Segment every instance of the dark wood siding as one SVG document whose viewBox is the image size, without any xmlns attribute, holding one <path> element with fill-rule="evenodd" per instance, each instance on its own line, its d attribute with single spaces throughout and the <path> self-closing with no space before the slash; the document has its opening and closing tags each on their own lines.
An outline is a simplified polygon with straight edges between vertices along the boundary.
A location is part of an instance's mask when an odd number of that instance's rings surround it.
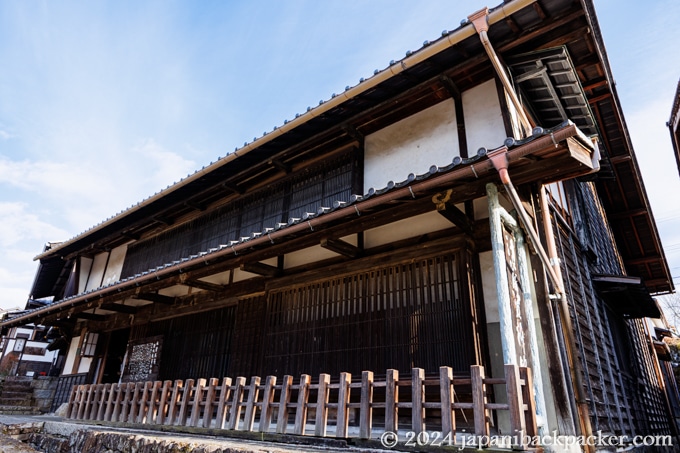
<svg viewBox="0 0 680 453">
<path fill-rule="evenodd" d="M 466 372 L 471 364 L 477 363 L 470 302 L 463 290 L 466 286 L 467 275 L 462 252 L 406 263 L 387 266 L 270 293 L 265 327 L 266 343 L 263 362 L 267 374 L 336 373 L 343 371 L 359 373 L 363 370 L 383 370 L 394 368 L 407 373 L 412 367 L 421 367 L 430 372 L 436 372 L 441 365 L 451 366 L 457 371 Z"/>
<path fill-rule="evenodd" d="M 129 245 L 121 275 L 124 278 L 155 268 L 160 265 L 173 262 L 229 243 L 242 237 L 251 237 L 253 233 L 263 232 L 265 228 L 275 228 L 279 222 L 288 222 L 290 218 L 300 218 L 307 212 L 316 213 L 320 207 L 332 207 L 335 200 L 348 201 L 352 194 L 361 192 L 361 187 L 355 187 L 356 156 L 352 153 L 347 153 L 309 170 L 305 170 L 288 178 L 247 195 L 227 205 L 150 238 L 133 243 Z"/>
</svg>

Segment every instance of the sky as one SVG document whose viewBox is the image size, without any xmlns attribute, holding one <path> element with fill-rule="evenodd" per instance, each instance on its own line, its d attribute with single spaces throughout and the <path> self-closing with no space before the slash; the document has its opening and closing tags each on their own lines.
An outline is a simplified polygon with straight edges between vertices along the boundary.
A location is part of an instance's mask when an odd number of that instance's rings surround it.
<svg viewBox="0 0 680 453">
<path fill-rule="evenodd" d="M 0 3 L 0 310 L 25 306 L 38 264 L 32 259 L 43 250 L 45 243 L 67 240 L 228 153 L 339 92 L 421 46 L 425 40 L 435 41 L 443 30 L 455 29 L 468 15 L 485 6 L 497 6 L 484 0 L 396 2 L 392 0 L 182 1 L 41 1 L 5 0 Z M 680 194 L 680 182 L 666 125 L 680 74 L 680 61 L 673 44 L 680 42 L 680 3 L 676 0 L 594 0 L 622 106 L 675 283 L 680 286 L 680 204 L 671 194 Z"/>
</svg>

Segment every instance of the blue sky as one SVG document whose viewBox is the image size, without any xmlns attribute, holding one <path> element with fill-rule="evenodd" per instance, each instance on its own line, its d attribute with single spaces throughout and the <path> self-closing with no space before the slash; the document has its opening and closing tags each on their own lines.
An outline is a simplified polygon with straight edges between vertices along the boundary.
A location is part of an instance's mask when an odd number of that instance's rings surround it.
<svg viewBox="0 0 680 453">
<path fill-rule="evenodd" d="M 31 259 L 41 251 L 45 242 L 66 240 L 216 159 L 331 96 L 415 49 L 440 36 L 442 30 L 457 28 L 463 18 L 484 6 L 496 6 L 479 0 L 403 2 L 381 0 L 361 1 L 146 1 L 50 2 L 7 0 L 0 3 L 0 309 L 24 305 L 38 264 Z M 680 194 L 680 184 L 666 125 L 680 73 L 680 62 L 672 44 L 680 41 L 680 3 L 675 0 L 630 1 L 596 0 L 596 6 L 619 95 L 674 276 L 680 276 L 680 204 L 668 194 Z"/>
</svg>

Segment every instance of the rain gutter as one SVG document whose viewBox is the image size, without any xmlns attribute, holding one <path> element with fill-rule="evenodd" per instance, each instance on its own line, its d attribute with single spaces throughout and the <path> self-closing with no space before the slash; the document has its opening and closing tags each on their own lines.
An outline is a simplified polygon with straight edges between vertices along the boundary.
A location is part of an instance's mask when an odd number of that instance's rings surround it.
<svg viewBox="0 0 680 453">
<path fill-rule="evenodd" d="M 494 165 L 491 159 L 485 159 L 431 178 L 399 188 L 393 189 L 382 195 L 375 195 L 365 200 L 358 201 L 348 206 L 306 219 L 280 229 L 265 233 L 255 238 L 229 245 L 208 254 L 202 254 L 194 258 L 151 271 L 138 277 L 119 282 L 109 286 L 43 307 L 1 323 L 0 326 L 12 326 L 68 308 L 96 301 L 106 296 L 133 289 L 145 284 L 183 272 L 214 260 L 247 253 L 249 249 L 259 246 L 265 246 L 286 240 L 290 236 L 319 229 L 330 223 L 350 217 L 357 216 L 388 203 L 399 200 L 416 198 L 418 194 L 424 195 L 465 178 L 478 179 L 495 171 Z M 499 149 L 504 150 L 508 162 L 514 162 L 522 158 L 581 133 L 574 124 L 569 122 L 566 126 L 509 150 L 505 146 Z"/>
<path fill-rule="evenodd" d="M 57 246 L 36 256 L 33 260 L 38 260 L 51 256 L 64 247 L 89 234 L 93 233 L 118 221 L 123 217 L 131 214 L 155 202 L 169 194 L 193 182 L 242 156 L 291 131 L 314 118 L 322 115 L 345 102 L 358 96 L 412 67 L 476 34 L 473 24 L 468 23 L 456 29 L 434 42 L 386 68 L 368 79 L 349 89 L 314 108 L 309 109 L 292 120 L 285 123 L 281 126 L 225 156 L 167 188 L 108 219 L 77 236 L 61 243 Z M 516 0 L 502 5 L 489 12 L 486 21 L 489 26 L 503 20 L 527 6 L 533 3 L 537 0 Z"/>
<path fill-rule="evenodd" d="M 467 17 L 472 23 L 489 58 L 518 115 L 525 128 L 525 133 L 527 136 L 535 125 L 529 120 L 516 92 L 502 64 L 489 39 L 487 32 L 492 21 L 488 8 L 485 8 Z"/>
</svg>

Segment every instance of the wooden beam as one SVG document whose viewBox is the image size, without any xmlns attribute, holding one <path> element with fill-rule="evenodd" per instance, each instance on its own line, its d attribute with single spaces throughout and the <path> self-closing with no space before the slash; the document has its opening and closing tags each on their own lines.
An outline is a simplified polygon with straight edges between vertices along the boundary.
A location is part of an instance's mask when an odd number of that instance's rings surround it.
<svg viewBox="0 0 680 453">
<path fill-rule="evenodd" d="M 207 206 L 204 205 L 199 203 L 190 201 L 185 201 L 184 205 L 190 208 L 201 212 L 206 210 Z"/>
<path fill-rule="evenodd" d="M 449 93 L 453 99 L 461 99 L 461 93 L 459 89 L 451 79 L 445 75 L 441 75 L 439 79 L 441 83 L 444 87 Z"/>
<path fill-rule="evenodd" d="M 448 191 L 435 194 L 432 198 L 432 202 L 436 205 L 437 212 L 457 226 L 467 234 L 472 236 L 474 232 L 473 223 L 468 216 L 453 204 L 451 195 L 453 190 L 448 190 Z"/>
<path fill-rule="evenodd" d="M 109 304 L 103 304 L 100 308 L 105 310 L 112 311 L 129 314 L 135 314 L 138 312 L 138 308 L 134 306 L 115 303 L 111 303 Z"/>
<path fill-rule="evenodd" d="M 321 240 L 320 245 L 324 248 L 344 256 L 351 258 L 356 258 L 362 255 L 363 252 L 360 248 L 339 239 L 326 238 Z"/>
<path fill-rule="evenodd" d="M 216 292 L 220 292 L 224 290 L 225 286 L 218 284 L 198 280 L 187 279 L 181 282 L 183 285 L 201 289 L 208 291 Z"/>
<path fill-rule="evenodd" d="M 279 160 L 277 159 L 271 159 L 267 162 L 271 165 L 283 171 L 287 174 L 290 174 L 292 171 L 292 167 L 289 165 L 285 164 Z"/>
<path fill-rule="evenodd" d="M 154 216 L 153 218 L 152 216 L 152 220 L 158 223 L 160 223 L 166 226 L 171 226 L 174 222 L 173 220 L 165 217 L 158 216 Z"/>
<path fill-rule="evenodd" d="M 255 262 L 251 263 L 245 263 L 240 265 L 240 270 L 268 277 L 275 277 L 280 275 L 281 271 L 279 268 L 259 262 Z"/>
<path fill-rule="evenodd" d="M 106 319 L 107 317 L 106 315 L 90 313 L 88 312 L 79 312 L 81 313 L 74 314 L 73 317 L 81 319 L 84 319 L 96 321 L 102 321 Z"/>
<path fill-rule="evenodd" d="M 221 184 L 221 188 L 222 187 L 234 193 L 239 194 L 239 195 L 244 193 L 243 189 L 239 188 L 237 184 L 227 183 L 229 182 L 225 182 Z"/>
<path fill-rule="evenodd" d="M 170 305 L 174 304 L 176 300 L 176 297 L 167 296 L 156 293 L 141 293 L 134 296 L 138 299 L 147 300 L 155 303 L 159 303 L 163 304 Z"/>
</svg>

